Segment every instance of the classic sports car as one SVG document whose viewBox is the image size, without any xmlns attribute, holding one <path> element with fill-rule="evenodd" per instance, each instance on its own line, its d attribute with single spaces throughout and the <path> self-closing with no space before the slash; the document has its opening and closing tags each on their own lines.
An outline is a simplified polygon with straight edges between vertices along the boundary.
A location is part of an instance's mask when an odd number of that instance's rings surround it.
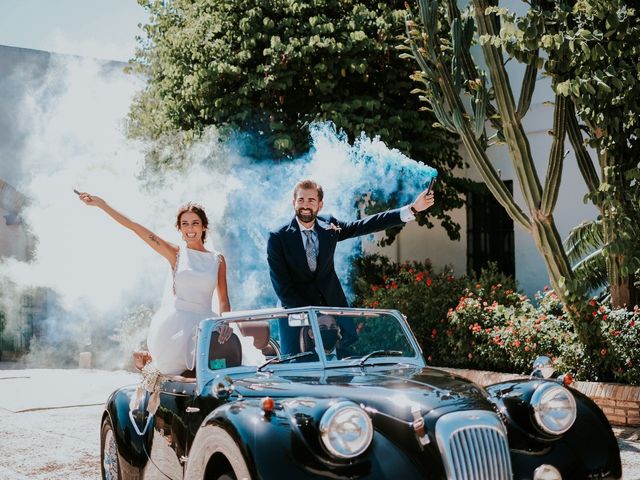
<svg viewBox="0 0 640 480">
<path fill-rule="evenodd" d="M 481 387 L 449 373 L 426 366 L 422 353 L 405 319 L 398 311 L 312 307 L 244 312 L 201 322 L 198 333 L 195 378 L 160 377 L 154 394 L 145 393 L 140 402 L 134 401 L 136 386 L 119 389 L 109 397 L 102 419 L 101 436 L 102 477 L 106 479 L 299 479 L 308 478 L 381 479 L 550 479 L 621 478 L 621 462 L 617 442 L 603 413 L 589 398 L 555 380 L 536 377 Z M 299 352 L 280 352 L 278 340 L 281 327 L 299 330 Z M 228 342 L 220 344 L 217 329 L 223 321 L 235 331 Z M 348 341 L 341 335 L 343 331 L 355 332 Z"/>
</svg>

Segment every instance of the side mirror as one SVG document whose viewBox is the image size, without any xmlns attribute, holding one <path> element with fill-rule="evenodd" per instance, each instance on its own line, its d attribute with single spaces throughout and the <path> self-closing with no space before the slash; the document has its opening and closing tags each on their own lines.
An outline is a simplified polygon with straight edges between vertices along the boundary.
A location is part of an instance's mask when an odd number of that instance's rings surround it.
<svg viewBox="0 0 640 480">
<path fill-rule="evenodd" d="M 538 356 L 534 361 L 532 367 L 532 372 L 530 376 L 538 378 L 549 378 L 554 374 L 555 368 L 552 361 L 549 357 L 545 356 Z"/>
<path fill-rule="evenodd" d="M 302 327 L 310 325 L 309 318 L 307 313 L 303 312 L 304 313 L 293 313 L 288 315 L 288 325 L 291 327 Z"/>
</svg>

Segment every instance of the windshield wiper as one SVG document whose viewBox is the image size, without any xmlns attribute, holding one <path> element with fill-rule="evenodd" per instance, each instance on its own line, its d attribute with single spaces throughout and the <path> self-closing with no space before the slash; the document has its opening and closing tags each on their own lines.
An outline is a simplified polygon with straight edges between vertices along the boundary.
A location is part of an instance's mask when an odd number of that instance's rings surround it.
<svg viewBox="0 0 640 480">
<path fill-rule="evenodd" d="M 360 367 L 364 366 L 365 362 L 370 358 L 376 356 L 400 356 L 404 353 L 402 351 L 392 350 L 376 350 L 371 352 L 363 357 L 362 358 L 359 363 Z"/>
<path fill-rule="evenodd" d="M 286 362 L 299 358 L 302 358 L 311 355 L 315 354 L 315 351 L 306 351 L 308 352 L 303 352 L 282 357 L 277 356 L 270 359 L 265 362 L 257 367 L 257 372 L 261 372 L 263 368 L 264 368 L 270 364 Z"/>
</svg>

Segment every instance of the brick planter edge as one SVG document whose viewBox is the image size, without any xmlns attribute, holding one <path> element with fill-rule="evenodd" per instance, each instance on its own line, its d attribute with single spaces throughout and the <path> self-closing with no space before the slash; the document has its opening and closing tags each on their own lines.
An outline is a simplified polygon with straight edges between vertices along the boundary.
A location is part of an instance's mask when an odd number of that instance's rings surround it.
<svg viewBox="0 0 640 480">
<path fill-rule="evenodd" d="M 634 386 L 621 384 L 577 381 L 570 386 L 589 397 L 601 408 L 612 425 L 640 427 L 640 386 Z M 502 373 L 488 371 L 435 367 L 462 377 L 484 386 L 509 380 L 529 378 L 525 375 Z"/>
</svg>

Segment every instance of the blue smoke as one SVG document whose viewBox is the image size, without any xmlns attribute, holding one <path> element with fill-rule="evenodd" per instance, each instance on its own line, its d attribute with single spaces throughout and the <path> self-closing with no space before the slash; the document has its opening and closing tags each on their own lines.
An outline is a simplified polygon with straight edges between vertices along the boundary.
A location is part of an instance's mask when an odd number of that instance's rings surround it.
<svg viewBox="0 0 640 480">
<path fill-rule="evenodd" d="M 302 179 L 311 178 L 322 185 L 325 193 L 323 213 L 333 215 L 343 220 L 353 220 L 359 216 L 358 203 L 364 195 L 372 193 L 376 199 L 386 201 L 391 197 L 398 200 L 398 207 L 412 202 L 437 173 L 435 169 L 414 161 L 394 149 L 389 149 L 379 138 L 370 139 L 363 134 L 351 145 L 343 132 L 337 132 L 332 123 L 315 123 L 310 126 L 311 150 L 300 158 L 275 162 L 256 161 L 240 154 L 228 162 L 225 173 L 237 185 L 227 196 L 227 207 L 219 224 L 215 226 L 216 246 L 224 253 L 227 260 L 229 289 L 233 310 L 276 306 L 278 301 L 271 286 L 266 255 L 268 232 L 293 219 L 292 195 L 295 184 Z M 339 278 L 346 281 L 353 257 L 360 252 L 360 240 L 355 239 L 341 242 L 336 252 L 336 268 Z M 252 139 L 238 135 L 228 146 L 237 152 L 248 152 L 250 148 L 242 144 Z"/>
</svg>

